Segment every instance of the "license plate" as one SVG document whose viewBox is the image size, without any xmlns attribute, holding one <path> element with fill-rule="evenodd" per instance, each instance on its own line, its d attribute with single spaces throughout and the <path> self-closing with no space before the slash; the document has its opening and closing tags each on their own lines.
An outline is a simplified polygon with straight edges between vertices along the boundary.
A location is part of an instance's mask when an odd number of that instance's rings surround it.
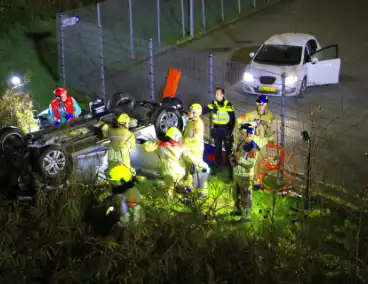
<svg viewBox="0 0 368 284">
<path fill-rule="evenodd" d="M 276 92 L 276 87 L 262 86 L 258 89 L 260 89 L 260 91 L 272 92 Z"/>
</svg>

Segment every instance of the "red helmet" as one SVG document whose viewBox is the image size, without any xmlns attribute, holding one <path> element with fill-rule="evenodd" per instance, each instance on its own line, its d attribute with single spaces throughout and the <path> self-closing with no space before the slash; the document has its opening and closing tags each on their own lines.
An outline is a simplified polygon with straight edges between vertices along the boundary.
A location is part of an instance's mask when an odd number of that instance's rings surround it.
<svg viewBox="0 0 368 284">
<path fill-rule="evenodd" d="M 68 92 L 66 88 L 57 88 L 54 90 L 54 94 L 56 97 L 60 97 L 62 95 L 67 95 Z"/>
</svg>

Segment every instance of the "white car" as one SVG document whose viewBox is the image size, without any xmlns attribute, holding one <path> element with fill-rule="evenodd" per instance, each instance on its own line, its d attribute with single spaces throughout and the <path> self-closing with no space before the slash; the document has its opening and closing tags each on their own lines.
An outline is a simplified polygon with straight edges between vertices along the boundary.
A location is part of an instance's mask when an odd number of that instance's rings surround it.
<svg viewBox="0 0 368 284">
<path fill-rule="evenodd" d="M 270 96 L 280 96 L 282 89 L 283 74 L 285 74 L 284 82 L 285 86 L 284 92 L 286 96 L 302 95 L 308 86 L 321 85 L 337 84 L 339 80 L 341 61 L 338 55 L 338 44 L 332 45 L 322 48 L 316 38 L 309 34 L 295 33 L 285 33 L 270 37 L 260 48 L 256 53 L 250 53 L 251 61 L 247 67 L 243 76 L 243 89 L 245 93 L 255 95 L 266 94 Z"/>
</svg>

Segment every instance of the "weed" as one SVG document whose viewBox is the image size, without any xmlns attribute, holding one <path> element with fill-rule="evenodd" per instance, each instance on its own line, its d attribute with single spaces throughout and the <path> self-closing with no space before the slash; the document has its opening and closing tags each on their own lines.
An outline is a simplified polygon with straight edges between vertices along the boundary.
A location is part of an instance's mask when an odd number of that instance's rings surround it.
<svg viewBox="0 0 368 284">
<path fill-rule="evenodd" d="M 115 227 L 116 216 L 107 216 L 103 213 L 113 200 L 99 197 L 110 191 L 108 187 L 73 185 L 66 189 L 38 193 L 36 208 L 23 208 L 16 204 L 10 209 L 3 209 L 0 213 L 0 253 L 0 270 L 2 283 L 180 283 L 323 283 L 359 283 L 357 275 L 362 274 L 362 267 L 354 259 L 362 259 L 362 252 L 367 248 L 363 241 L 366 234 L 363 215 L 359 216 L 358 222 L 332 214 L 337 209 L 327 210 L 322 209 L 300 222 L 294 223 L 284 214 L 289 210 L 287 204 L 296 204 L 294 200 L 264 192 L 255 192 L 255 197 L 262 206 L 262 212 L 275 211 L 279 218 L 263 218 L 261 211 L 255 214 L 261 216 L 251 223 L 227 222 L 217 218 L 219 209 L 231 205 L 227 199 L 229 189 L 218 181 L 210 181 L 212 197 L 204 203 L 194 199 L 192 205 L 186 207 L 167 203 L 162 197 L 164 192 L 155 185 L 155 181 L 148 180 L 139 184 L 147 219 L 140 226 L 124 229 Z M 216 199 L 220 199 L 215 209 L 213 204 Z M 277 202 L 270 202 L 275 197 Z"/>
</svg>

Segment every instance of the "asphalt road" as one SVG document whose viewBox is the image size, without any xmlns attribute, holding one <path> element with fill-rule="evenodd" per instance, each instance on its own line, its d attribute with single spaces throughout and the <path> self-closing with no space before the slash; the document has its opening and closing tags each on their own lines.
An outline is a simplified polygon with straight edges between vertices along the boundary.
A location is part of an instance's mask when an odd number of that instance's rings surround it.
<svg viewBox="0 0 368 284">
<path fill-rule="evenodd" d="M 214 85 L 225 87 L 229 99 L 235 104 L 238 114 L 253 109 L 255 97 L 244 95 L 238 82 L 242 76 L 245 65 L 249 62 L 249 52 L 256 50 L 270 35 L 287 32 L 301 32 L 316 35 L 322 46 L 338 43 L 342 62 L 340 84 L 332 86 L 315 87 L 308 89 L 303 99 L 287 98 L 286 117 L 285 149 L 294 159 L 298 172 L 304 173 L 308 145 L 301 141 L 300 134 L 301 130 L 308 130 L 312 137 L 312 178 L 336 186 L 342 186 L 349 189 L 348 195 L 357 196 L 368 180 L 368 159 L 363 154 L 368 151 L 368 112 L 366 108 L 368 104 L 368 81 L 365 73 L 368 60 L 365 54 L 368 46 L 368 33 L 365 32 L 368 3 L 361 0 L 350 1 L 336 0 L 287 0 L 253 15 L 235 24 L 214 32 L 179 49 L 162 56 L 156 56 L 154 61 L 155 95 L 159 96 L 164 84 L 166 72 L 169 67 L 176 67 L 182 71 L 182 76 L 177 93 L 186 105 L 196 100 L 206 104 L 210 97 L 208 93 L 208 53 L 213 52 Z M 107 70 L 106 88 L 110 94 L 116 91 L 126 90 L 138 99 L 149 99 L 150 91 L 149 78 L 150 62 L 144 62 L 137 68 L 124 71 Z M 281 98 L 271 98 L 270 108 L 279 120 L 281 112 Z M 274 127 L 280 138 L 280 122 Z"/>
<path fill-rule="evenodd" d="M 221 65 L 223 60 L 228 60 L 241 71 L 241 67 L 249 62 L 249 52 L 254 51 L 269 37 L 275 34 L 289 32 L 309 33 L 317 37 L 323 47 L 332 44 L 338 44 L 342 62 L 340 84 L 332 86 L 314 87 L 309 89 L 303 99 L 287 99 L 287 115 L 286 148 L 299 160 L 298 156 L 305 156 L 305 151 L 300 150 L 307 148 L 300 141 L 300 131 L 304 129 L 310 129 L 312 122 L 318 130 L 318 139 L 313 147 L 314 163 L 312 167 L 313 175 L 316 179 L 323 180 L 329 183 L 346 187 L 360 189 L 368 182 L 368 158 L 364 157 L 364 153 L 368 151 L 368 82 L 366 73 L 368 42 L 368 34 L 365 30 L 367 23 L 366 12 L 368 8 L 368 2 L 361 0 L 348 1 L 340 0 L 295 0 L 283 2 L 249 17 L 233 25 L 215 32 L 201 39 L 188 44 L 186 48 L 208 52 L 215 52 L 216 61 Z M 235 81 L 225 77 L 223 82 L 219 81 L 214 84 L 224 84 L 228 92 L 228 98 L 233 101 L 239 110 L 250 110 L 254 104 L 254 97 L 244 95 L 240 87 L 236 82 L 240 75 L 236 75 Z M 271 98 L 270 109 L 280 116 L 281 110 L 281 98 Z M 320 110 L 316 110 L 316 106 L 321 106 Z M 215 73 L 221 72 L 215 68 Z M 311 112 L 316 113 L 312 117 Z"/>
</svg>

